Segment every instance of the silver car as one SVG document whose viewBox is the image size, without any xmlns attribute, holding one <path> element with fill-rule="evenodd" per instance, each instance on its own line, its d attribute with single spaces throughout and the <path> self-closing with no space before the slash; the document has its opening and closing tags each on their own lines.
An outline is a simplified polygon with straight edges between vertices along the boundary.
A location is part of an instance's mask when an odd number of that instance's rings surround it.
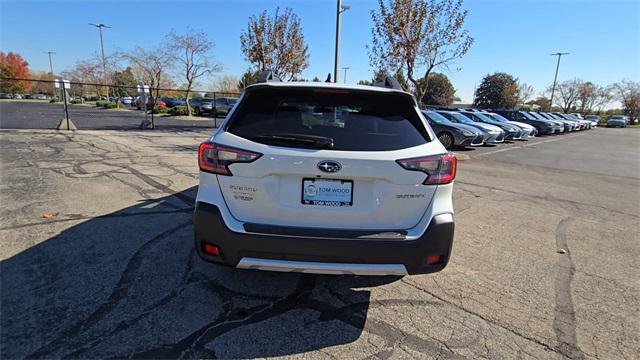
<svg viewBox="0 0 640 360">
<path fill-rule="evenodd" d="M 626 125 L 630 124 L 630 120 L 628 116 L 620 115 L 613 115 L 609 118 L 612 119 L 620 119 L 624 120 L 624 121 Z"/>
<path fill-rule="evenodd" d="M 616 115 L 612 116 L 608 119 L 606 127 L 619 127 L 623 128 L 627 126 L 627 122 L 624 116 L 619 115 Z"/>
</svg>

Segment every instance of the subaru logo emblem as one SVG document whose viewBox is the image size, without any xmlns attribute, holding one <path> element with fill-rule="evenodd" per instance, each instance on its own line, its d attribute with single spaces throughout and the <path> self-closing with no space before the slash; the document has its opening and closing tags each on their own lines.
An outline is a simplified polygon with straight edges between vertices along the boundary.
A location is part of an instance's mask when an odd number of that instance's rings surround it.
<svg viewBox="0 0 640 360">
<path fill-rule="evenodd" d="M 341 169 L 341 165 L 337 162 L 333 161 L 320 161 L 317 166 L 321 171 L 329 173 L 333 173 L 337 172 Z"/>
</svg>

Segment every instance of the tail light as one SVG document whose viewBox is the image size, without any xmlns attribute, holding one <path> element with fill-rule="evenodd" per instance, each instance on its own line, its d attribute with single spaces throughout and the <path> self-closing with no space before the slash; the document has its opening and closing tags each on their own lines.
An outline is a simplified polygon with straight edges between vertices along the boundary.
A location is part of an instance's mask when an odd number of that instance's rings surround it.
<svg viewBox="0 0 640 360">
<path fill-rule="evenodd" d="M 209 142 L 200 144 L 198 157 L 200 170 L 206 172 L 222 175 L 233 176 L 228 166 L 234 163 L 246 163 L 254 161 L 263 155 L 262 154 L 255 152 L 221 145 Z"/>
<path fill-rule="evenodd" d="M 413 158 L 407 159 L 397 160 L 398 164 L 407 170 L 414 171 L 419 171 L 424 173 L 428 176 L 423 183 L 425 185 L 429 185 L 446 184 L 451 182 L 455 179 L 457 163 L 457 159 L 453 153 Z"/>
</svg>

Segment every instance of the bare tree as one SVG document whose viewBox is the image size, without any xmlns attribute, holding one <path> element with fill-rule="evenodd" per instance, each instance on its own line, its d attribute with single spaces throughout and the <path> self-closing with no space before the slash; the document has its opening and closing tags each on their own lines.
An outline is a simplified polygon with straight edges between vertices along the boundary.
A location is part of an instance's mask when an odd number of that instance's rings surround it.
<svg viewBox="0 0 640 360">
<path fill-rule="evenodd" d="M 596 109 L 601 109 L 611 101 L 611 95 L 609 89 L 590 82 L 585 82 L 580 85 L 579 92 L 576 101 L 576 108 L 582 113 L 589 113 Z"/>
<path fill-rule="evenodd" d="M 597 90 L 595 99 L 593 103 L 593 106 L 590 111 L 596 111 L 599 113 L 604 110 L 607 105 L 612 102 L 613 96 L 610 88 L 608 87 L 599 86 L 599 89 Z"/>
<path fill-rule="evenodd" d="M 585 82 L 580 85 L 578 94 L 576 100 L 576 108 L 582 113 L 589 112 L 593 106 L 596 96 L 598 90 L 596 85 L 591 82 Z"/>
<path fill-rule="evenodd" d="M 101 60 L 98 61 L 96 58 L 92 57 L 92 58 L 85 60 L 81 60 L 76 62 L 71 72 L 73 76 L 83 82 L 95 84 L 95 90 L 99 98 L 102 96 L 103 86 L 98 84 L 104 84 L 104 78 L 102 77 L 103 69 Z M 106 88 L 104 88 L 104 92 L 106 95 Z M 84 93 L 84 89 L 80 92 Z"/>
<path fill-rule="evenodd" d="M 640 82 L 627 80 L 623 80 L 620 82 L 616 83 L 611 86 L 613 92 L 617 99 L 622 103 L 625 115 L 629 117 L 633 124 L 640 115 Z"/>
<path fill-rule="evenodd" d="M 169 33 L 166 38 L 173 56 L 181 68 L 182 75 L 185 82 L 186 100 L 188 116 L 191 116 L 191 107 L 189 101 L 191 91 L 196 81 L 203 76 L 211 74 L 220 70 L 221 66 L 214 62 L 213 57 L 211 53 L 214 47 L 213 42 L 208 39 L 208 35 L 204 32 L 200 30 L 188 29 L 185 34 L 178 34 L 174 32 Z"/>
<path fill-rule="evenodd" d="M 213 91 L 227 93 L 238 93 L 239 89 L 238 88 L 239 83 L 239 79 L 236 77 L 228 75 L 223 75 L 215 79 L 212 89 Z"/>
<path fill-rule="evenodd" d="M 557 105 L 559 105 L 563 112 L 566 113 L 570 112 L 575 105 L 576 101 L 577 100 L 584 82 L 579 79 L 575 79 L 571 80 L 567 80 L 556 85 L 556 90 L 559 96 L 557 98 Z"/>
<path fill-rule="evenodd" d="M 534 87 L 526 83 L 520 82 L 518 84 L 518 96 L 519 102 L 524 105 L 527 101 L 531 99 L 535 92 Z"/>
<path fill-rule="evenodd" d="M 422 99 L 428 85 L 429 75 L 434 68 L 445 67 L 468 52 L 474 40 L 463 27 L 468 11 L 462 9 L 463 0 L 378 0 L 378 10 L 371 12 L 373 22 L 372 35 L 372 44 L 369 48 L 370 65 L 375 68 L 384 69 L 403 69 L 406 74 L 406 78 L 413 84 L 417 99 Z M 422 77 L 426 81 L 419 81 Z"/>
<path fill-rule="evenodd" d="M 257 16 L 253 15 L 249 18 L 247 29 L 240 35 L 241 48 L 247 61 L 251 63 L 257 71 L 271 70 L 279 77 L 290 81 L 308 67 L 308 47 L 305 42 L 298 16 L 290 8 L 286 8 L 282 14 L 277 7 L 273 18 L 264 11 Z"/>
<path fill-rule="evenodd" d="M 163 83 L 167 78 L 166 73 L 168 68 L 171 63 L 172 59 L 169 53 L 165 47 L 159 47 L 154 49 L 148 50 L 137 46 L 134 50 L 123 55 L 130 63 L 133 71 L 137 78 L 144 84 L 150 86 L 151 95 L 154 99 L 160 96 L 160 92 L 159 88 L 163 87 Z M 155 89 L 155 94 L 153 93 Z"/>
</svg>

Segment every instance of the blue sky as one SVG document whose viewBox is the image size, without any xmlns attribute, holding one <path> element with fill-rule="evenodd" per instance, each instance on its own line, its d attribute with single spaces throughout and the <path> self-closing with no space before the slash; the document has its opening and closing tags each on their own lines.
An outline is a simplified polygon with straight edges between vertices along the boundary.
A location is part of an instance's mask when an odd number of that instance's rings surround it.
<svg viewBox="0 0 640 360">
<path fill-rule="evenodd" d="M 184 31 L 188 26 L 204 30 L 216 44 L 215 57 L 224 67 L 223 73 L 238 76 L 248 67 L 240 51 L 239 34 L 246 26 L 248 17 L 265 9 L 271 11 L 278 7 L 290 7 L 299 15 L 310 54 L 310 66 L 302 75 L 306 78 L 317 76 L 323 80 L 333 68 L 333 54 L 335 27 L 335 1 L 116 1 L 112 0 L 90 1 L 60 1 L 0 0 L 0 51 L 13 51 L 22 54 L 35 70 L 48 70 L 47 50 L 54 50 L 54 71 L 71 68 L 76 60 L 87 58 L 100 49 L 97 29 L 87 26 L 87 22 L 101 22 L 114 27 L 105 31 L 105 47 L 107 52 L 130 49 L 137 45 L 152 47 L 161 43 L 164 35 L 171 30 Z M 469 11 L 467 27 L 475 42 L 469 53 L 449 68 L 440 70 L 448 75 L 463 101 L 471 101 L 474 88 L 484 75 L 497 71 L 507 72 L 534 86 L 536 92 L 541 92 L 552 82 L 556 61 L 549 54 L 559 51 L 570 52 L 569 56 L 563 57 L 559 75 L 559 81 L 576 77 L 605 85 L 624 79 L 640 80 L 640 2 L 633 0 L 606 1 L 546 0 L 525 1 L 467 0 L 464 5 Z M 376 1 L 342 0 L 352 8 L 342 16 L 341 59 L 340 66 L 349 66 L 347 82 L 352 83 L 372 76 L 365 47 L 371 40 L 370 11 L 376 7 Z"/>
</svg>

